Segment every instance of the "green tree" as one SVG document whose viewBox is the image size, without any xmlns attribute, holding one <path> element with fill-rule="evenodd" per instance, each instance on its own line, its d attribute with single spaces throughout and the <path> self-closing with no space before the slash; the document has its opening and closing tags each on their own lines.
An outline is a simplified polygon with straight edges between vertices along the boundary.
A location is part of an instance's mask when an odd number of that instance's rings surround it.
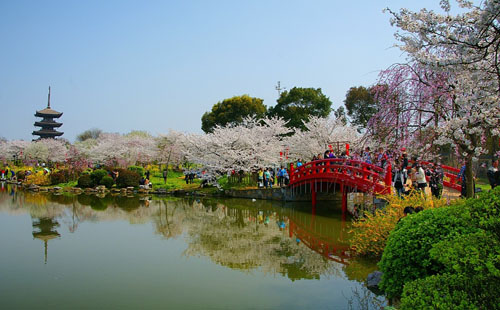
<svg viewBox="0 0 500 310">
<path fill-rule="evenodd" d="M 338 109 L 334 110 L 334 114 L 337 119 L 341 119 L 343 124 L 346 125 L 347 123 L 347 118 L 344 106 L 340 106 Z"/>
<path fill-rule="evenodd" d="M 97 128 L 91 128 L 79 134 L 76 138 L 77 141 L 82 142 L 89 139 L 97 139 L 100 135 L 102 132 L 102 130 Z"/>
<path fill-rule="evenodd" d="M 370 119 L 377 111 L 377 106 L 371 88 L 366 88 L 362 86 L 357 87 L 352 87 L 348 90 L 344 103 L 347 110 L 347 115 L 350 117 L 352 124 L 359 126 L 362 128 L 366 128 L 367 124 Z"/>
<path fill-rule="evenodd" d="M 243 95 L 241 96 L 236 96 L 219 102 L 213 106 L 211 111 L 204 113 L 201 119 L 202 123 L 202 130 L 206 133 L 211 132 L 217 125 L 224 126 L 233 123 L 237 124 L 242 122 L 243 119 L 248 116 L 254 116 L 258 118 L 264 117 L 267 111 L 266 107 L 263 103 L 263 99 L 250 97 L 249 95 Z"/>
<path fill-rule="evenodd" d="M 304 88 L 294 87 L 289 91 L 285 91 L 281 94 L 276 106 L 269 108 L 269 115 L 281 117 L 288 121 L 288 127 L 305 129 L 303 122 L 308 120 L 310 116 L 327 117 L 330 113 L 332 104 L 329 98 L 322 93 L 321 88 L 316 89 L 312 88 Z"/>
</svg>

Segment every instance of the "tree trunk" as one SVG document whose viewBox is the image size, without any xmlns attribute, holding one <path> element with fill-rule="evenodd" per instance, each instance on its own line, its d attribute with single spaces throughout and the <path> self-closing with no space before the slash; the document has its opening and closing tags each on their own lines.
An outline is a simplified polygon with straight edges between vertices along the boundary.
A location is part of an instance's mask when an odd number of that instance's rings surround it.
<svg viewBox="0 0 500 310">
<path fill-rule="evenodd" d="M 474 193 L 475 189 L 473 176 L 472 161 L 472 155 L 468 155 L 466 159 L 466 169 L 465 173 L 466 179 L 466 198 L 470 198 L 474 197 Z"/>
</svg>

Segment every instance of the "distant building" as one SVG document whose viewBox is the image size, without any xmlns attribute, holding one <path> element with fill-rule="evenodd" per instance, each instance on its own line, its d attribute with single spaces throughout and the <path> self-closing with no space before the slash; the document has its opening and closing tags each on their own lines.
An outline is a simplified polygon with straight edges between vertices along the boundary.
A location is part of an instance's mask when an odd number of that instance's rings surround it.
<svg viewBox="0 0 500 310">
<path fill-rule="evenodd" d="M 40 130 L 33 131 L 32 134 L 40 137 L 38 139 L 50 138 L 54 138 L 63 135 L 63 132 L 60 132 L 54 129 L 63 125 L 53 120 L 62 116 L 63 113 L 55 111 L 56 110 L 51 109 L 50 104 L 50 88 L 49 86 L 48 103 L 47 108 L 36 112 L 35 116 L 43 119 L 35 122 L 34 125 L 38 127 L 41 127 Z"/>
</svg>

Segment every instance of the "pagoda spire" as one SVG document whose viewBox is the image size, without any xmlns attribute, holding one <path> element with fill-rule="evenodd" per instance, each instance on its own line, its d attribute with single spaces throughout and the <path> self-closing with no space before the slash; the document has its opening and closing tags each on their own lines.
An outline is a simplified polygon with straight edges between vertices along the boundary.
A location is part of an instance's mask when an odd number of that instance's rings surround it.
<svg viewBox="0 0 500 310">
<path fill-rule="evenodd" d="M 50 108 L 50 87 L 49 85 L 48 98 L 48 104 L 47 108 L 51 109 Z"/>
</svg>

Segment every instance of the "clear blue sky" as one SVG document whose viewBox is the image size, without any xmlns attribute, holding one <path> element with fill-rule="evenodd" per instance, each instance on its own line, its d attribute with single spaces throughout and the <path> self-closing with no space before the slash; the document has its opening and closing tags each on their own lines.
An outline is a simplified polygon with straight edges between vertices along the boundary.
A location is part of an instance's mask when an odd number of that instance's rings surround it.
<svg viewBox="0 0 500 310">
<path fill-rule="evenodd" d="M 335 1 L 275 1 L 271 0 L 249 1 L 21 1 L 0 1 L 0 104 L 1 110 L 0 135 L 8 139 L 32 139 L 34 112 L 46 106 L 48 85 L 52 88 L 52 108 L 65 113 L 61 116 L 63 137 L 73 141 L 77 134 L 94 126 L 105 131 L 126 133 L 133 129 L 148 131 L 153 134 L 168 132 L 169 128 L 189 132 L 201 132 L 201 116 L 219 101 L 232 96 L 246 94 L 264 99 L 264 105 L 273 106 L 278 96 L 275 86 L 278 80 L 287 89 L 295 86 L 320 88 L 332 101 L 335 108 L 342 104 L 348 89 L 353 86 L 374 84 L 378 71 L 403 60 L 400 50 L 391 47 L 396 43 L 388 14 L 381 13 L 383 8 L 437 9 L 439 0 Z"/>
</svg>

